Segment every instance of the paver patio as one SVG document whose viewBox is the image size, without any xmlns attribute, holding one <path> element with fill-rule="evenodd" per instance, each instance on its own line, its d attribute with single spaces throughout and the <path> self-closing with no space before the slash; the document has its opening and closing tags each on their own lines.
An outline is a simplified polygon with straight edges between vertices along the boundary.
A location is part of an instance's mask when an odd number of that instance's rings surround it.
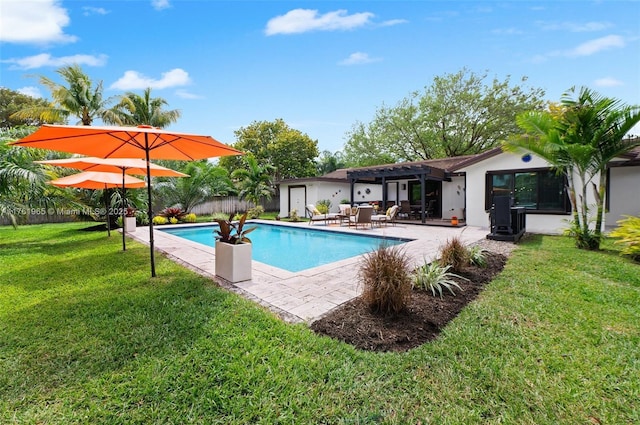
<svg viewBox="0 0 640 425">
<path fill-rule="evenodd" d="M 155 248 L 169 258 L 182 264 L 200 274 L 216 280 L 221 286 L 238 293 L 268 308 L 285 320 L 291 322 L 313 322 L 337 306 L 359 295 L 360 290 L 357 277 L 361 256 L 351 258 L 294 273 L 253 260 L 252 280 L 232 284 L 215 276 L 215 249 L 166 233 L 154 226 L 154 238 Z M 377 227 L 372 229 L 358 230 L 332 225 L 325 226 L 314 224 L 315 229 L 325 228 L 334 231 L 413 239 L 404 245 L 413 267 L 435 259 L 441 246 L 449 239 L 458 235 L 466 245 L 486 238 L 488 229 L 469 226 L 456 228 L 416 225 L 399 223 L 395 226 Z M 143 227 L 128 235 L 141 242 L 148 245 L 149 233 L 147 227 Z M 282 226 L 309 227 L 309 223 L 303 222 L 296 223 L 280 222 Z M 257 223 L 264 222 L 274 225 L 273 221 L 252 220 Z M 174 225 L 184 227 L 198 225 Z"/>
</svg>

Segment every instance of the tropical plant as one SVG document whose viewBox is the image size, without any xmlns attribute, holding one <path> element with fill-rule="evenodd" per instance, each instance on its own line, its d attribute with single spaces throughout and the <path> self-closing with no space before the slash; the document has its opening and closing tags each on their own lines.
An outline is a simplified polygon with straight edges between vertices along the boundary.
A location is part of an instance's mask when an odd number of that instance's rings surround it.
<svg viewBox="0 0 640 425">
<path fill-rule="evenodd" d="M 143 125 L 149 125 L 155 127 L 163 128 L 170 124 L 176 122 L 180 117 L 182 113 L 178 110 L 164 110 L 163 107 L 169 104 L 164 98 L 151 98 L 151 88 L 146 88 L 141 96 L 132 92 L 128 92 L 121 96 L 119 102 L 112 108 L 112 112 L 121 124 L 130 126 Z"/>
<path fill-rule="evenodd" d="M 173 205 L 179 205 L 187 212 L 196 206 L 214 198 L 216 196 L 227 195 L 231 193 L 235 193 L 235 189 L 225 169 L 214 165 L 205 160 L 190 162 L 179 170 L 190 176 L 183 178 L 159 178 L 154 187 L 159 196 L 166 204 Z"/>
<path fill-rule="evenodd" d="M 640 217 L 636 216 L 625 216 L 625 218 L 617 222 L 618 227 L 611 232 L 609 236 L 619 239 L 615 241 L 616 244 L 625 245 L 621 251 L 621 255 L 629 256 L 631 258 L 635 261 L 640 262 Z"/>
<path fill-rule="evenodd" d="M 160 212 L 159 215 L 166 218 L 170 220 L 174 218 L 178 221 L 182 219 L 187 213 L 186 211 L 182 210 L 182 208 L 178 207 L 167 207 Z"/>
<path fill-rule="evenodd" d="M 451 266 L 448 265 L 443 266 L 437 262 L 433 262 L 431 263 L 426 263 L 415 270 L 413 276 L 413 282 L 414 286 L 424 290 L 430 289 L 433 295 L 435 296 L 437 291 L 441 299 L 443 296 L 443 288 L 448 289 L 455 297 L 455 293 L 452 288 L 454 286 L 462 291 L 462 289 L 456 281 L 455 279 L 469 280 L 450 271 Z"/>
<path fill-rule="evenodd" d="M 154 225 L 163 225 L 167 223 L 168 221 L 166 217 L 161 216 L 157 215 L 159 216 L 155 216 L 152 221 Z"/>
<path fill-rule="evenodd" d="M 257 205 L 257 206 L 251 208 L 247 211 L 248 215 L 248 217 L 252 219 L 256 219 L 260 217 L 260 215 L 264 213 L 264 209 L 261 205 Z"/>
<path fill-rule="evenodd" d="M 39 81 L 49 89 L 53 100 L 51 104 L 46 106 L 35 105 L 24 108 L 12 115 L 11 119 L 34 119 L 46 122 L 66 122 L 71 115 L 79 118 L 78 124 L 90 126 L 95 118 L 100 118 L 105 122 L 119 124 L 119 119 L 107 106 L 113 99 L 103 99 L 103 85 L 100 81 L 94 88 L 91 80 L 78 64 L 64 66 L 56 71 L 66 82 L 67 86 L 55 82 L 47 77 L 41 76 Z"/>
<path fill-rule="evenodd" d="M 238 221 L 234 221 L 234 214 L 231 214 L 228 219 L 219 219 L 213 220 L 218 223 L 219 229 L 215 230 L 216 235 L 215 237 L 218 241 L 232 244 L 251 243 L 251 240 L 246 235 L 256 229 L 256 227 L 245 229 L 244 225 L 247 218 L 247 212 L 245 212 Z"/>
<path fill-rule="evenodd" d="M 487 266 L 487 260 L 486 255 L 487 251 L 478 245 L 472 245 L 468 250 L 469 261 L 471 265 L 483 268 Z"/>
<path fill-rule="evenodd" d="M 599 249 L 602 236 L 602 227 L 607 179 L 607 167 L 610 161 L 640 145 L 640 138 L 625 137 L 628 133 L 640 120 L 640 106 L 626 106 L 618 100 L 604 97 L 583 86 L 578 92 L 573 88 L 564 93 L 559 105 L 555 105 L 547 111 L 534 111 L 523 113 L 517 117 L 517 123 L 526 134 L 510 139 L 504 145 L 508 150 L 526 149 L 548 161 L 558 172 L 566 175 L 573 217 L 569 233 L 575 237 L 577 247 L 585 249 Z M 592 219 L 588 195 L 589 185 L 594 189 L 597 210 L 595 216 L 595 226 L 591 227 Z"/>
<path fill-rule="evenodd" d="M 411 295 L 411 278 L 408 265 L 409 259 L 402 247 L 396 246 L 388 247 L 383 246 L 365 255 L 359 270 L 359 276 L 363 285 L 362 298 L 373 312 L 383 315 L 395 315 L 405 309 Z"/>
<path fill-rule="evenodd" d="M 300 221 L 300 217 L 299 217 L 297 209 L 292 209 L 289 214 L 289 220 L 292 222 L 296 222 Z"/>
<path fill-rule="evenodd" d="M 245 163 L 248 168 L 241 168 L 234 170 L 231 174 L 231 178 L 237 181 L 239 189 L 239 197 L 253 203 L 257 206 L 262 198 L 271 199 L 274 191 L 271 175 L 274 167 L 268 164 L 263 165 L 259 165 L 256 158 L 253 155 L 249 154 L 245 156 Z"/>
<path fill-rule="evenodd" d="M 186 223 L 194 223 L 197 221 L 197 217 L 196 214 L 192 213 L 188 213 L 190 214 L 186 214 L 183 218 L 182 221 Z"/>
</svg>

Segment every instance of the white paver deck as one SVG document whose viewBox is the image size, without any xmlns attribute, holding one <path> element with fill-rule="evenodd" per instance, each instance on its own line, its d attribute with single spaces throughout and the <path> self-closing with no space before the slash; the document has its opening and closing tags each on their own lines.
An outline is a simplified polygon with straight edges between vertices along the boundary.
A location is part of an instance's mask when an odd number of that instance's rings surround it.
<svg viewBox="0 0 640 425">
<path fill-rule="evenodd" d="M 357 277 L 361 256 L 348 259 L 295 273 L 253 261 L 252 280 L 232 284 L 215 276 L 215 249 L 166 233 L 154 227 L 154 243 L 156 250 L 166 254 L 170 258 L 205 276 L 212 278 L 222 286 L 247 297 L 267 307 L 289 322 L 311 322 L 318 319 L 337 306 L 359 295 L 360 290 Z M 352 228 L 314 223 L 312 227 L 348 233 L 366 234 L 413 239 L 404 245 L 413 267 L 435 259 L 441 246 L 449 239 L 458 235 L 467 245 L 485 238 L 489 230 L 470 226 L 456 228 L 403 224 L 356 230 Z M 148 245 L 149 233 L 147 227 L 143 227 L 128 235 L 139 241 Z M 295 223 L 281 222 L 282 226 L 311 227 L 306 222 Z M 181 227 L 194 225 L 174 225 Z"/>
</svg>

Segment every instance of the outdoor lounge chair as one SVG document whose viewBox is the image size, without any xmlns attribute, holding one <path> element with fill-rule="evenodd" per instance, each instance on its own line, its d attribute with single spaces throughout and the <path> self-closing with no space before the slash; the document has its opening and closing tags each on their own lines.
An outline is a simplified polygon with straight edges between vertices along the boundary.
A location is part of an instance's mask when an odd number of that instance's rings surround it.
<svg viewBox="0 0 640 425">
<path fill-rule="evenodd" d="M 309 204 L 306 206 L 306 210 L 310 218 L 309 222 L 310 226 L 313 222 L 323 221 L 326 225 L 330 221 L 337 221 L 340 219 L 340 215 L 336 213 L 328 213 L 324 214 L 319 211 L 314 204 Z"/>
<path fill-rule="evenodd" d="M 371 219 L 373 211 L 373 207 L 370 205 L 362 205 L 357 207 L 356 214 L 349 217 L 349 226 L 350 228 L 353 224 L 358 230 L 358 226 L 362 225 L 364 228 L 367 224 L 372 228 L 372 219 Z"/>
<path fill-rule="evenodd" d="M 373 224 L 377 224 L 381 227 L 384 222 L 385 226 L 389 223 L 395 224 L 395 218 L 397 214 L 399 207 L 395 205 L 389 208 L 388 208 L 385 214 L 378 214 L 372 215 L 371 219 Z"/>
</svg>

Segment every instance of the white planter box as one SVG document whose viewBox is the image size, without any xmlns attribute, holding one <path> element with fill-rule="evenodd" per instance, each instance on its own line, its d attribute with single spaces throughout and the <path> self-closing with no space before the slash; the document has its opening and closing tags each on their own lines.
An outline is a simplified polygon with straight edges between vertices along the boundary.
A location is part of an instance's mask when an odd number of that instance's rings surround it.
<svg viewBox="0 0 640 425">
<path fill-rule="evenodd" d="M 233 244 L 225 243 L 217 241 L 215 245 L 215 271 L 216 275 L 230 282 L 237 282 L 250 280 L 252 276 L 252 243 Z"/>
<path fill-rule="evenodd" d="M 125 221 L 124 228 L 125 232 L 131 233 L 136 231 L 136 217 L 125 217 Z"/>
</svg>

